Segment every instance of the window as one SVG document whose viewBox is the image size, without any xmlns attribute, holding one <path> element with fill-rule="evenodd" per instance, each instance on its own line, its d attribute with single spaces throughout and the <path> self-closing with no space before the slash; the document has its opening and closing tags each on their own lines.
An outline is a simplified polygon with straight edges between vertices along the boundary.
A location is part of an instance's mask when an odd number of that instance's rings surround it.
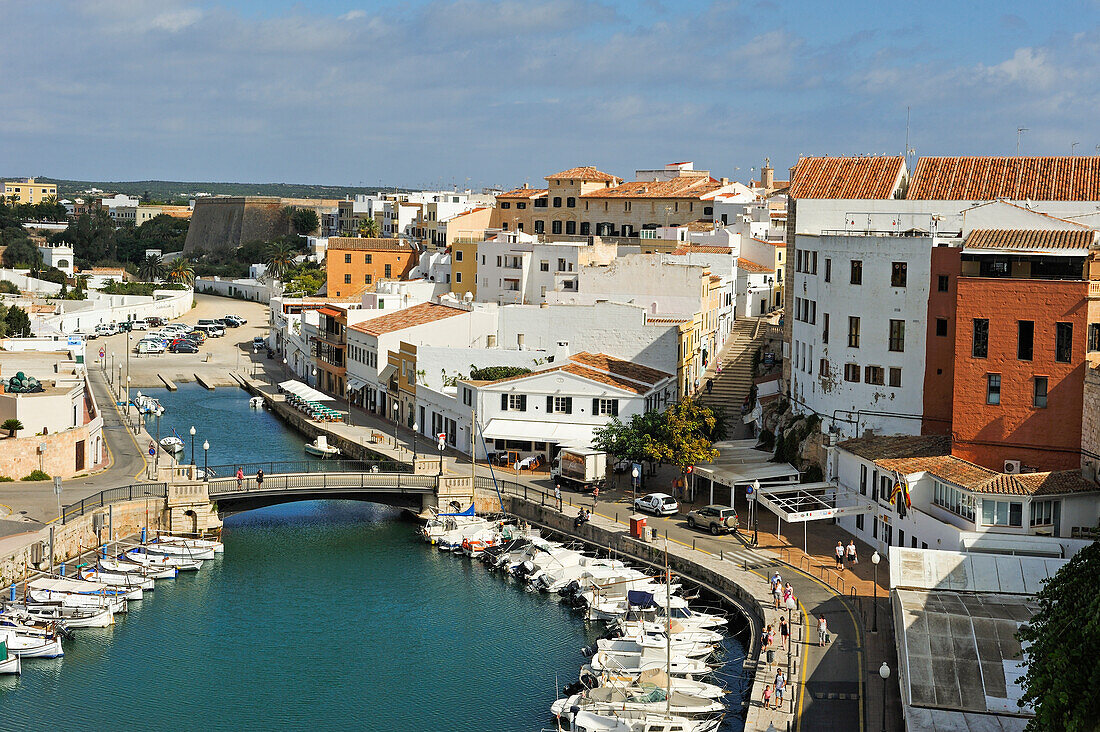
<svg viewBox="0 0 1100 732">
<path fill-rule="evenodd" d="M 1033 359 L 1033 347 L 1034 325 L 1034 321 L 1018 321 L 1018 336 L 1017 359 L 1029 361 Z"/>
<path fill-rule="evenodd" d="M 368 254 L 365 255 L 365 264 L 372 264 L 372 255 L 368 253 Z"/>
<path fill-rule="evenodd" d="M 879 366 L 867 366 L 865 369 L 865 380 L 867 384 L 884 385 L 884 369 Z"/>
<path fill-rule="evenodd" d="M 983 525 L 1022 527 L 1022 502 L 1016 502 L 982 499 L 982 521 Z"/>
<path fill-rule="evenodd" d="M 501 405 L 502 411 L 526 411 L 526 395 L 520 394 L 502 394 Z"/>
<path fill-rule="evenodd" d="M 566 234 L 570 235 L 574 235 L 576 232 L 576 221 L 567 221 L 566 224 Z"/>
<path fill-rule="evenodd" d="M 581 222 L 580 227 L 580 235 L 586 236 L 591 234 L 591 229 L 590 222 Z M 586 205 L 587 208 L 587 202 Z"/>
<path fill-rule="evenodd" d="M 859 348 L 860 326 L 860 317 L 849 316 L 848 341 L 848 346 L 852 348 Z"/>
<path fill-rule="evenodd" d="M 534 208 L 546 208 L 548 203 L 547 198 L 539 198 L 534 201 Z"/>
<path fill-rule="evenodd" d="M 576 206 L 576 202 L 574 197 L 567 197 L 566 202 L 566 207 L 572 208 Z"/>
<path fill-rule="evenodd" d="M 552 222 L 552 233 L 560 235 L 562 232 L 562 222 L 557 220 Z"/>
<path fill-rule="evenodd" d="M 454 253 L 454 258 L 456 262 L 460 262 L 463 261 L 463 252 L 457 249 Z"/>
<path fill-rule="evenodd" d="M 553 207 L 558 208 L 562 207 L 562 201 L 561 197 L 554 197 L 553 200 Z"/>
<path fill-rule="evenodd" d="M 1072 350 L 1072 337 L 1073 327 L 1072 323 L 1060 322 L 1056 324 L 1056 336 L 1055 361 L 1068 364 L 1071 360 Z"/>
<path fill-rule="evenodd" d="M 519 209 L 526 209 L 528 203 L 520 201 L 522 202 L 516 202 L 516 208 Z"/>
<path fill-rule="evenodd" d="M 572 414 L 572 397 L 562 397 L 546 396 L 546 404 L 547 412 L 553 414 Z"/>
<path fill-rule="evenodd" d="M 503 209 L 509 209 L 511 206 L 510 202 L 504 201 L 502 201 L 500 207 Z"/>
<path fill-rule="evenodd" d="M 888 347 L 890 351 L 900 352 L 904 351 L 904 320 L 889 320 L 889 336 Z"/>
<path fill-rule="evenodd" d="M 549 260 L 541 260 L 540 263 L 540 272 L 549 272 Z"/>
<path fill-rule="evenodd" d="M 973 333 L 972 356 L 976 358 L 986 358 L 988 354 L 989 319 L 979 319 L 977 318 L 973 320 Z"/>
<path fill-rule="evenodd" d="M 899 388 L 902 386 L 901 376 L 903 370 L 899 367 L 891 367 L 889 370 L 889 386 Z"/>
<path fill-rule="evenodd" d="M 906 287 L 907 279 L 907 262 L 893 262 L 891 268 L 891 287 Z"/>
<path fill-rule="evenodd" d="M 860 383 L 860 369 L 858 364 L 850 363 L 845 365 L 845 381 L 855 383 Z"/>
<path fill-rule="evenodd" d="M 826 257 L 825 262 L 825 266 L 824 279 L 826 283 L 831 282 L 831 259 Z"/>
<path fill-rule="evenodd" d="M 829 361 L 825 358 L 821 358 L 819 364 L 819 375 L 826 378 L 829 377 Z"/>
<path fill-rule="evenodd" d="M 713 215 L 713 207 L 709 206 L 705 206 L 703 211 L 704 215 L 708 216 Z"/>
<path fill-rule="evenodd" d="M 868 473 L 867 466 L 861 463 L 860 468 L 860 484 L 859 486 L 861 495 L 867 495 L 867 481 Z"/>
<path fill-rule="evenodd" d="M 862 285 L 862 260 L 851 260 L 850 284 L 855 285 Z"/>
<path fill-rule="evenodd" d="M 1001 374 L 987 374 L 987 404 L 995 405 L 1000 403 L 1001 378 Z"/>
<path fill-rule="evenodd" d="M 384 277 L 388 278 L 392 277 L 392 264 L 385 264 L 384 273 Z"/>
<path fill-rule="evenodd" d="M 618 416 L 618 399 L 610 399 L 594 398 L 592 401 L 592 412 L 594 416 Z"/>
<path fill-rule="evenodd" d="M 352 256 L 349 252 L 344 255 L 344 260 L 345 264 L 350 264 L 351 262 Z"/>
<path fill-rule="evenodd" d="M 370 274 L 366 274 L 365 277 L 365 284 L 371 284 L 372 282 L 372 275 Z"/>
<path fill-rule="evenodd" d="M 1043 501 L 1032 501 L 1030 505 L 1030 518 L 1029 523 L 1031 527 L 1040 526 L 1052 526 L 1054 522 L 1055 506 L 1055 501 L 1049 500 Z"/>
<path fill-rule="evenodd" d="M 1047 407 L 1048 388 L 1048 377 L 1039 376 L 1034 377 L 1033 394 L 1033 406 L 1039 408 L 1043 408 Z"/>
<path fill-rule="evenodd" d="M 944 318 L 937 318 L 935 322 L 935 335 L 941 337 L 947 337 L 948 321 Z"/>
<path fill-rule="evenodd" d="M 864 527 L 864 518 L 863 514 L 857 514 L 855 522 L 857 530 L 863 531 Z"/>
<path fill-rule="evenodd" d="M 351 274 L 349 273 L 344 275 L 344 283 L 347 284 L 351 284 Z"/>
<path fill-rule="evenodd" d="M 456 283 L 461 283 L 462 281 L 462 273 L 460 272 L 455 272 L 454 274 Z M 369 274 L 368 277 L 369 279 Z"/>
<path fill-rule="evenodd" d="M 1088 342 L 1087 347 L 1088 351 L 1100 351 L 1100 324 L 1096 323 L 1088 324 Z"/>
<path fill-rule="evenodd" d="M 939 292 L 948 292 L 949 288 L 949 275 L 938 275 L 937 282 L 937 288 Z"/>
<path fill-rule="evenodd" d="M 814 251 L 812 254 L 812 261 L 811 274 L 817 274 L 818 270 L 818 252 Z"/>
<path fill-rule="evenodd" d="M 829 340 L 829 326 L 830 322 L 828 313 L 824 313 L 823 316 L 822 343 L 828 344 Z"/>
<path fill-rule="evenodd" d="M 544 220 L 534 220 L 534 232 L 537 234 L 541 234 L 545 233 L 545 224 Z"/>
</svg>

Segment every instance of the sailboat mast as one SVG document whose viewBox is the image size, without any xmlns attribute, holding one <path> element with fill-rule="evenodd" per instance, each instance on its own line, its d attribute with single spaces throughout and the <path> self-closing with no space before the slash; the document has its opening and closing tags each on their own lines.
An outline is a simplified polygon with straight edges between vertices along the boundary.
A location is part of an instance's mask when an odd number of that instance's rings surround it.
<svg viewBox="0 0 1100 732">
<path fill-rule="evenodd" d="M 670 716 L 672 682 L 671 667 L 671 649 L 670 578 L 668 552 L 668 541 L 666 535 L 665 544 L 665 568 L 666 590 L 666 675 L 667 679 L 666 700 L 666 717 Z"/>
</svg>

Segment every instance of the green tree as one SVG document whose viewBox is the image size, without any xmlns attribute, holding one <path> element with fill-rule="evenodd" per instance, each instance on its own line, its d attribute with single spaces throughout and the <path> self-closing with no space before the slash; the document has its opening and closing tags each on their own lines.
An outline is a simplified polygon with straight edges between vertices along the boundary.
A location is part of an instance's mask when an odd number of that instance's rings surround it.
<svg viewBox="0 0 1100 732">
<path fill-rule="evenodd" d="M 34 268 L 42 264 L 42 256 L 37 247 L 27 237 L 13 239 L 10 243 L 5 242 L 6 247 L 0 260 L 5 268 Z"/>
<path fill-rule="evenodd" d="M 294 265 L 295 251 L 283 243 L 277 243 L 269 250 L 266 261 L 267 269 L 265 275 L 269 278 L 275 280 L 283 281 L 289 271 Z"/>
<path fill-rule="evenodd" d="M 681 475 L 686 477 L 688 467 L 702 463 L 713 462 L 719 455 L 706 435 L 714 430 L 717 421 L 712 411 L 689 397 L 677 403 L 670 405 L 664 413 L 664 432 L 661 439 L 654 447 L 660 461 L 677 466 L 681 470 Z"/>
<path fill-rule="evenodd" d="M 31 330 L 30 325 L 30 319 L 27 313 L 21 308 L 17 306 L 8 307 L 5 317 L 5 321 L 7 328 L 7 333 L 15 336 L 22 335 L 30 335 Z"/>
<path fill-rule="evenodd" d="M 655 463 L 661 460 L 658 445 L 663 441 L 666 429 L 664 415 L 655 411 L 651 411 L 633 415 L 628 423 L 624 423 L 614 416 L 606 425 L 595 429 L 593 443 L 594 447 L 619 459 L 640 463 L 646 462 Z"/>
<path fill-rule="evenodd" d="M 64 285 L 67 279 L 64 273 L 55 267 L 50 267 L 41 273 L 40 278 L 46 281 Z"/>
<path fill-rule="evenodd" d="M 0 425 L 0 429 L 8 430 L 8 437 L 15 437 L 15 433 L 20 430 L 24 429 L 24 426 L 21 421 L 15 418 L 9 418 Z"/>
<path fill-rule="evenodd" d="M 19 289 L 14 283 L 9 280 L 0 280 L 0 294 L 19 294 Z"/>
<path fill-rule="evenodd" d="M 138 267 L 139 275 L 143 281 L 151 282 L 164 277 L 164 267 L 161 262 L 160 257 L 154 254 L 148 254 L 141 262 Z"/>
<path fill-rule="evenodd" d="M 361 236 L 371 238 L 376 238 L 380 236 L 381 228 L 377 219 L 373 217 L 369 217 L 361 220 L 359 224 L 359 232 Z"/>
<path fill-rule="evenodd" d="M 470 379 L 492 381 L 531 373 L 531 369 L 525 367 L 515 366 L 492 366 L 479 368 L 471 366 Z"/>
<path fill-rule="evenodd" d="M 1100 543 L 1094 542 L 1082 549 L 1052 577 L 1044 581 L 1044 586 L 1036 595 L 1038 610 L 1027 625 L 1022 626 L 1015 636 L 1020 642 L 1029 644 L 1024 661 L 1027 672 L 1021 681 L 1024 693 L 1018 703 L 1034 705 L 1036 713 L 1025 728 L 1029 731 L 1062 730 L 1069 732 L 1095 732 L 1100 718 L 1100 695 L 1095 694 L 1100 685 L 1100 595 L 1095 591 L 1100 582 Z"/>
<path fill-rule="evenodd" d="M 166 278 L 171 282 L 189 286 L 193 285 L 195 276 L 194 269 L 188 260 L 182 257 L 175 257 L 168 265 L 166 271 Z"/>
<path fill-rule="evenodd" d="M 314 209 L 306 208 L 295 209 L 289 218 L 294 231 L 299 234 L 306 235 L 311 234 L 318 229 L 320 221 L 317 213 Z"/>
</svg>

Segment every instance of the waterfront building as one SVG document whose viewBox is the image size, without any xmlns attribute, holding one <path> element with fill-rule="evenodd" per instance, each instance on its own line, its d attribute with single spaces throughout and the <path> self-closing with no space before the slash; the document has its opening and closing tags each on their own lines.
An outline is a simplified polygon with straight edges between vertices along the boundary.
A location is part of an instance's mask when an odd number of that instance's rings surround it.
<svg viewBox="0 0 1100 732">
<path fill-rule="evenodd" d="M 478 287 L 476 296 L 479 302 L 491 302 L 499 304 L 540 304 L 552 300 L 554 293 L 572 293 L 578 290 L 578 278 L 581 268 L 592 265 L 606 265 L 615 260 L 618 251 L 616 245 L 603 243 L 598 237 L 579 243 L 553 241 L 543 242 L 537 237 L 516 232 L 498 234 L 479 244 L 476 251 Z"/>
<path fill-rule="evenodd" d="M 336 297 L 355 295 L 373 288 L 381 279 L 404 279 L 420 259 L 418 251 L 405 241 L 389 238 L 332 237 L 328 241 L 326 252 L 327 294 Z"/>
<path fill-rule="evenodd" d="M 37 181 L 33 178 L 7 180 L 0 182 L 0 193 L 7 204 L 38 204 L 52 197 L 56 199 L 57 195 L 57 189 L 56 184 Z"/>
</svg>

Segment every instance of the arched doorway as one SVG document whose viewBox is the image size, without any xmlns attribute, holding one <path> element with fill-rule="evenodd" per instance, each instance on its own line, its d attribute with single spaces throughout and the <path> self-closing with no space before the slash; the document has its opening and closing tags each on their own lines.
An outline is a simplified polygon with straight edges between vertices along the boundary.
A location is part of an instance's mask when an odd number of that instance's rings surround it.
<svg viewBox="0 0 1100 732">
<path fill-rule="evenodd" d="M 186 510 L 183 515 L 187 518 L 185 525 L 188 529 L 186 533 L 197 536 L 198 535 L 197 514 L 192 510 Z"/>
</svg>

